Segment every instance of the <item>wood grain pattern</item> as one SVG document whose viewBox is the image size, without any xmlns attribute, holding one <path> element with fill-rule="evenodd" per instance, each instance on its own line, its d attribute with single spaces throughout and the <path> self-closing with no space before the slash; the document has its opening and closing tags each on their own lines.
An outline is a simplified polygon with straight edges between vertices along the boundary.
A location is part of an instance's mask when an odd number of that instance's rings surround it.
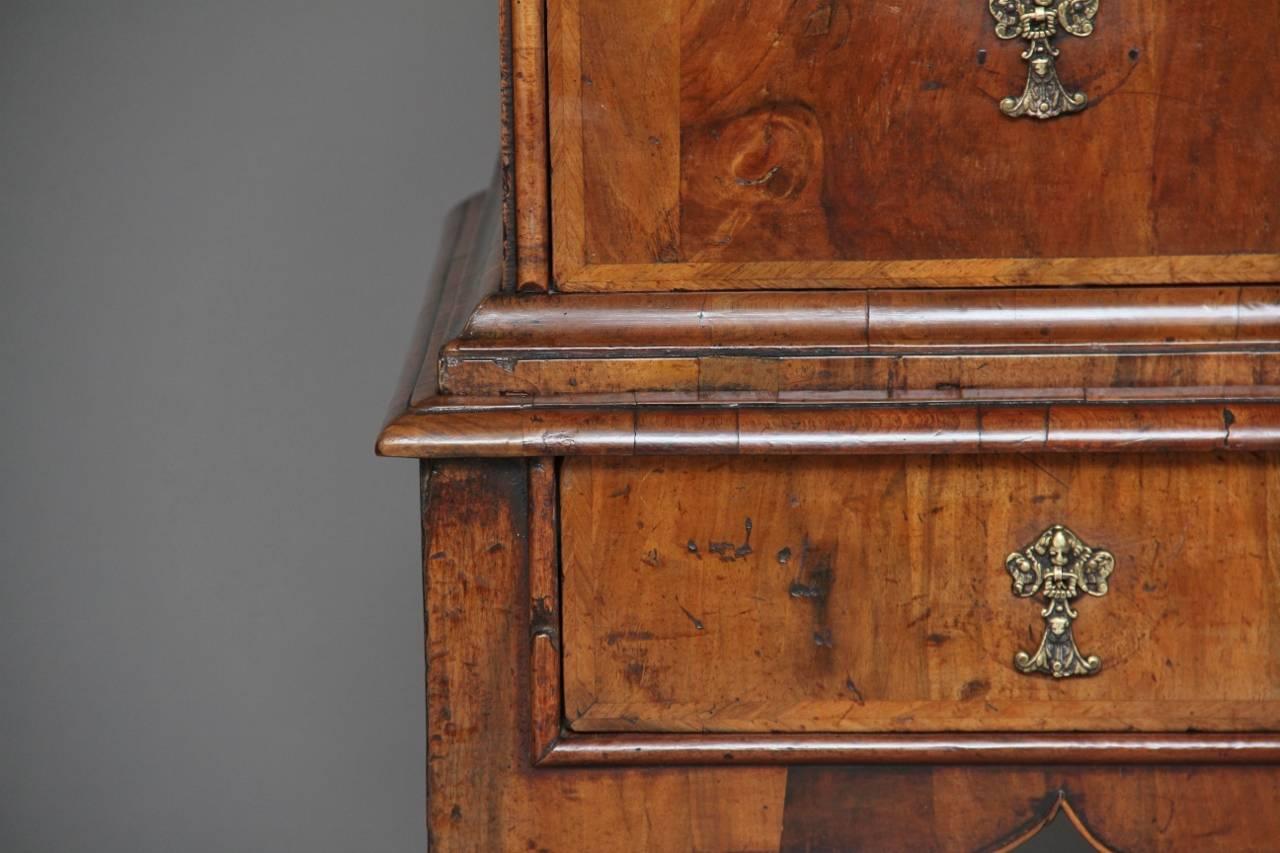
<svg viewBox="0 0 1280 853">
<path fill-rule="evenodd" d="M 586 266 L 567 272 L 557 279 L 557 288 L 565 293 L 746 290 L 796 290 L 894 288 L 1069 286 L 1091 285 L 1143 285 L 1265 283 L 1280 280 L 1280 254 L 1259 254 L 1045 258 L 1041 257 L 989 258 L 959 258 L 943 260 L 869 260 L 713 262 L 650 264 L 606 264 Z"/>
<path fill-rule="evenodd" d="M 587 403 L 602 395 L 644 395 L 651 402 L 691 400 L 715 404 L 731 398 L 742 405 L 799 402 L 937 402 L 970 400 L 991 402 L 1190 400 L 1220 398 L 1280 398 L 1280 353 L 1203 352 L 1162 354 L 1118 353 L 1007 354 L 987 352 L 934 355 L 722 355 L 710 350 L 703 354 L 632 357 L 597 357 L 572 353 L 549 359 L 538 353 L 446 352 L 442 364 L 441 390 L 461 398 L 510 398 Z"/>
<path fill-rule="evenodd" d="M 1092 107 L 1076 117 L 1040 124 L 1000 117 L 995 101 L 1021 87 L 1026 72 L 1017 49 L 996 39 L 985 5 L 942 7 L 917 0 L 890 8 L 873 4 L 760 0 L 748 8 L 723 0 L 701 0 L 661 14 L 594 0 L 566 0 L 562 16 L 576 13 L 576 29 L 610 37 L 578 41 L 580 69 L 598 68 L 619 85 L 597 90 L 595 74 L 561 75 L 552 81 L 558 117 L 583 128 L 574 151 L 556 151 L 553 172 L 563 160 L 578 168 L 577 190 L 556 201 L 558 270 L 563 290 L 613 290 L 1018 284 L 1141 283 L 1275 280 L 1280 269 L 1280 227 L 1272 202 L 1280 191 L 1280 157 L 1270 142 L 1277 134 L 1277 85 L 1262 63 L 1238 62 L 1237 56 L 1262 55 L 1280 33 L 1272 16 L 1249 27 L 1234 24 L 1250 16 L 1242 0 L 1206 6 L 1140 3 L 1103 10 L 1093 37 L 1070 42 L 1062 73 L 1091 92 Z M 616 50 L 647 35 L 657 19 L 665 25 L 643 50 Z M 606 147 L 591 140 L 617 142 L 628 162 L 619 170 Z M 619 204 L 637 230 L 615 228 Z M 644 157 L 630 157 L 644 139 L 658 139 Z M 679 156 L 670 143 L 672 122 L 678 120 Z M 553 64 L 564 44 L 550 44 Z"/>
<path fill-rule="evenodd" d="M 1088 830 L 1115 850 L 1266 851 L 1280 826 L 1273 803 L 1280 774 L 1275 768 L 1017 768 L 689 767 L 537 770 L 532 764 L 527 732 L 529 593 L 524 568 L 528 559 L 528 475 L 524 462 L 438 462 L 424 469 L 424 572 L 427 614 L 429 831 L 432 850 L 654 850 L 759 851 L 845 849 L 940 851 L 1001 849 L 1044 822 L 1064 795 Z"/>
<path fill-rule="evenodd" d="M 500 114 L 498 171 L 500 176 L 502 237 L 500 256 L 502 264 L 501 289 L 505 292 L 513 292 L 517 290 L 516 233 L 517 200 L 516 195 L 515 84 L 514 55 L 513 12 L 511 0 L 500 0 L 498 5 L 499 47 Z"/>
<path fill-rule="evenodd" d="M 595 407 L 580 405 L 580 401 L 518 404 L 502 401 L 440 401 L 400 416 L 383 429 L 376 448 L 382 456 L 414 458 L 668 454 L 817 455 L 918 453 L 925 454 L 976 454 L 1002 452 L 1159 451 L 1280 450 L 1280 404 L 1223 399 L 1202 403 L 1164 403 L 1004 405 L 938 404 L 897 407 L 853 404 L 757 406 L 704 402 L 702 406 L 637 405 L 632 395 L 625 400 L 607 399 Z"/>
<path fill-rule="evenodd" d="M 547 4 L 547 60 L 549 87 L 549 101 L 550 211 L 555 244 L 552 252 L 552 234 L 547 234 L 545 250 L 551 254 L 553 279 L 556 286 L 569 278 L 572 272 L 585 266 L 586 219 L 582 214 L 585 203 L 584 145 L 582 97 L 582 24 L 578 0 L 555 0 Z M 563 97 L 558 93 L 573 92 L 574 97 Z"/>
<path fill-rule="evenodd" d="M 528 537 L 529 546 L 530 628 L 531 739 L 533 760 L 538 762 L 550 751 L 561 734 L 562 711 L 562 651 L 558 539 L 559 531 L 556 463 L 554 459 L 531 460 L 529 468 L 530 523 Z"/>
<path fill-rule="evenodd" d="M 520 671 L 519 649 L 525 637 L 509 630 L 512 621 L 527 621 L 526 602 L 516 596 L 527 557 L 521 543 L 528 510 L 525 466 L 481 461 L 443 466 L 424 466 L 423 500 L 424 578 L 426 624 L 428 777 L 428 823 L 430 848 L 464 850 L 501 849 L 510 819 L 506 790 L 490 782 L 510 768 L 521 735 L 509 721 L 510 708 L 488 701 L 496 685 L 528 685 L 528 676 Z"/>
<path fill-rule="evenodd" d="M 542 850 L 573 851 L 587 847 L 604 850 L 777 850 L 780 842 L 786 769 L 699 771 L 685 768 L 570 774 L 534 770 L 528 730 L 530 685 L 529 674 L 528 473 L 524 462 L 442 462 L 430 468 L 424 483 L 424 576 L 426 592 L 428 681 L 428 825 L 432 851 Z"/>
<path fill-rule="evenodd" d="M 510 4 L 512 87 L 511 124 L 508 128 L 514 149 L 514 165 L 516 290 L 523 292 L 546 292 L 550 286 L 549 248 L 550 244 L 548 150 L 548 103 L 547 58 L 545 37 L 546 11 L 544 0 L 502 0 Z"/>
<path fill-rule="evenodd" d="M 1086 113 L 1050 123 L 1005 121 L 995 104 L 1025 79 L 1018 46 L 996 41 L 985 5 L 844 0 L 503 0 L 503 151 L 497 187 L 453 216 L 411 359 L 377 449 L 421 462 L 427 677 L 428 821 L 432 850 L 1010 851 L 1058 814 L 1098 849 L 1271 851 L 1280 837 L 1280 542 L 1276 541 L 1280 451 L 1280 90 L 1267 59 L 1280 33 L 1280 18 L 1241 1 L 1104 4 L 1095 37 L 1063 44 L 1062 75 L 1094 96 Z M 1039 641 L 1040 605 L 1011 595 L 1003 559 L 1056 521 L 1118 556 L 1109 596 L 1078 603 L 1077 641 L 1105 662 L 1097 678 L 1058 682 L 1015 674 L 1010 658 Z"/>
<path fill-rule="evenodd" d="M 1273 495 L 1280 486 L 1280 457 L 1215 453 L 1199 455 L 1017 456 L 956 457 L 568 460 L 562 473 L 565 710 L 574 731 L 804 732 L 1109 731 L 1280 731 L 1280 611 L 1272 592 L 1280 575 L 1280 553 L 1270 533 L 1280 521 Z M 1081 648 L 1105 659 L 1101 675 L 1064 681 L 1020 675 L 1011 664 L 1016 650 L 1035 650 L 1043 630 L 1039 604 L 1013 596 L 1003 560 L 1055 523 L 1067 524 L 1089 543 L 1116 554 L 1117 568 L 1108 597 L 1080 602 L 1076 636 Z"/>
<path fill-rule="evenodd" d="M 608 169 L 593 169 L 586 174 L 586 191 L 595 204 L 585 223 L 585 262 L 590 264 L 622 262 L 636 256 L 663 261 L 679 260 L 680 210 L 679 174 L 680 116 L 666 106 L 679 96 L 679 82 L 669 71 L 680 64 L 679 0 L 614 0 L 603 14 L 588 14 L 581 17 L 583 55 L 581 72 L 583 161 L 588 164 L 609 163 Z M 648 175 L 651 180 L 636 182 L 635 175 Z M 619 20 L 631 21 L 632 26 L 618 27 Z M 595 10 L 600 5 L 587 2 L 586 7 Z"/>
<path fill-rule="evenodd" d="M 536 398 L 627 393 L 680 393 L 713 403 L 723 392 L 743 392 L 738 402 L 766 403 L 824 394 L 831 400 L 1108 400 L 1277 395 L 1280 297 L 1273 286 L 1245 286 L 1232 288 L 894 291 L 785 293 L 569 295 L 534 299 L 501 297 L 482 302 L 462 335 L 441 352 L 441 390 L 459 396 L 521 395 Z"/>
<path fill-rule="evenodd" d="M 1280 18 L 1244 28 L 1230 24 L 1249 7 L 1238 0 L 1211 5 L 1135 3 L 1104 7 L 1092 37 L 1063 45 L 1060 71 L 1092 92 L 1092 106 L 1071 119 L 1042 123 L 1004 120 L 994 109 L 1000 96 L 1021 90 L 1026 71 L 1015 45 L 998 41 L 985 3 L 948 6 L 909 0 L 893 11 L 871 3 L 812 3 L 801 13 L 787 0 L 754 1 L 750 14 L 735 14 L 737 3 L 709 1 L 690 4 L 682 23 L 681 106 L 685 175 L 724 175 L 715 188 L 684 182 L 683 242 L 687 260 L 867 259 L 1164 255 L 1274 253 L 1280 246 L 1280 221 L 1271 214 L 1280 189 L 1280 159 L 1270 140 L 1280 133 L 1280 118 L 1264 114 L 1280 97 L 1271 74 L 1238 61 L 1280 38 Z M 787 223 L 807 216 L 816 221 L 793 235 Z M 724 227 L 746 209 L 753 213 L 731 231 Z M 798 148 L 813 152 L 799 163 Z"/>
<path fill-rule="evenodd" d="M 844 850 L 905 851 L 1009 851 L 1043 825 L 1065 800 L 1088 839 L 1106 851 L 1273 851 L 1280 820 L 1269 805 L 1280 793 L 1273 769 L 1204 770 L 1033 770 L 1019 771 L 946 768 L 873 771 L 850 769 L 795 770 L 789 776 L 781 851 Z"/>
</svg>

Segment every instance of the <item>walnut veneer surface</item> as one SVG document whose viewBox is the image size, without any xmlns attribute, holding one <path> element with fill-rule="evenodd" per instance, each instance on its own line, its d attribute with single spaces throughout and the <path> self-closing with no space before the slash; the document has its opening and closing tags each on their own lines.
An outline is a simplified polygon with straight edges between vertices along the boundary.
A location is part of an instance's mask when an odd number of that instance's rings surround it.
<svg viewBox="0 0 1280 853">
<path fill-rule="evenodd" d="M 801 732 L 1090 731 L 1276 731 L 1280 726 L 1280 472 L 1271 455 L 1206 453 L 977 456 L 572 459 L 561 470 L 561 529 L 566 722 L 575 731 Z M 1025 676 L 1011 665 L 1016 651 L 1036 648 L 1042 632 L 1041 603 L 1012 596 L 1003 561 L 1057 521 L 1066 521 L 1083 539 L 1114 554 L 1116 567 L 1107 596 L 1077 603 L 1076 640 L 1103 659 L 1102 673 L 1076 682 Z"/>
<path fill-rule="evenodd" d="M 428 718 L 428 820 L 433 850 L 1014 850 L 1056 816 L 1097 850 L 1280 850 L 1280 500 L 1276 470 L 1280 439 L 1280 94 L 1271 54 L 1280 19 L 1266 4 L 1101 1 L 1092 36 L 1059 40 L 1058 74 L 1091 98 L 1084 111 L 1048 121 L 1005 118 L 997 102 L 1025 85 L 1024 42 L 997 39 L 989 4 L 815 0 L 503 0 L 503 156 L 493 187 L 455 210 L 378 452 L 421 461 Z M 1039 6 L 1039 16 L 1085 14 L 1087 3 Z"/>
<path fill-rule="evenodd" d="M 679 289 L 991 283 L 1069 284 L 1098 282 L 1274 279 L 1280 269 L 1280 158 L 1273 140 L 1280 134 L 1280 91 L 1265 57 L 1280 34 L 1280 16 L 1239 0 L 1208 4 L 1187 2 L 1103 3 L 1092 37 L 1065 45 L 1059 71 L 1092 97 L 1086 112 L 1044 123 L 1005 120 L 995 107 L 1001 97 L 1022 88 L 1026 68 L 1017 45 L 997 39 L 987 3 L 871 2 L 736 0 L 549 0 L 546 7 L 554 278 L 563 290 Z"/>
</svg>

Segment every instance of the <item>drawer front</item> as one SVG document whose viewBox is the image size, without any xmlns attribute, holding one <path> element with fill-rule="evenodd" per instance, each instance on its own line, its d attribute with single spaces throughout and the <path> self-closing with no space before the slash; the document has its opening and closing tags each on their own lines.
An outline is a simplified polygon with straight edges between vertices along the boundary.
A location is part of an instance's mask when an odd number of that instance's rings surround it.
<svg viewBox="0 0 1280 853">
<path fill-rule="evenodd" d="M 1067 33 L 1066 12 L 1051 43 L 1064 91 L 1088 97 L 1083 111 L 1045 121 L 1002 114 L 1002 98 L 1023 95 L 1037 59 L 1022 56 L 1035 46 L 1018 34 L 1002 39 L 991 7 L 1017 7 L 1019 0 L 954 3 L 760 0 L 748 4 L 718 0 L 551 0 L 547 8 L 552 225 L 556 282 L 565 291 L 950 284 L 1242 281 L 1280 278 L 1280 147 L 1280 91 L 1267 58 L 1280 40 L 1280 17 L 1241 1 L 1141 4 L 1101 0 L 1087 37 Z M 524 174 L 546 168 L 532 152 Z"/>
<path fill-rule="evenodd" d="M 1275 731 L 1280 725 L 1280 568 L 1277 461 L 1272 455 L 1200 453 L 1030 456 L 570 459 L 563 462 L 560 485 L 564 710 L 570 729 L 580 732 L 1085 732 Z"/>
</svg>

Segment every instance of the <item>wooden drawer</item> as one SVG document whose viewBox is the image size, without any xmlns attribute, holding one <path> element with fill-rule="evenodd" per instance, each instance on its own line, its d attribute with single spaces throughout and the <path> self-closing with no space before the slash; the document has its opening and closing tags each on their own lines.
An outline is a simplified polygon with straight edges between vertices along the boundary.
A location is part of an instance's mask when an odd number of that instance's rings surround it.
<svg viewBox="0 0 1280 853">
<path fill-rule="evenodd" d="M 1279 276 L 1280 90 L 1266 58 L 1280 39 L 1280 17 L 1241 1 L 1144 4 L 1102 0 L 1087 38 L 1065 32 L 1070 10 L 1049 4 L 1062 17 L 1053 44 L 1064 89 L 1088 96 L 1087 109 L 1047 121 L 1003 116 L 1001 99 L 1022 94 L 1029 80 L 1024 37 L 999 38 L 992 10 L 1012 3 L 964 3 L 758 0 L 552 0 L 514 3 L 515 156 L 522 285 L 576 291 L 944 285 L 1146 283 L 1273 280 Z"/>
<path fill-rule="evenodd" d="M 1280 467 L 1272 454 L 1227 453 L 1153 454 L 830 457 L 565 459 L 561 469 L 562 629 L 565 720 L 574 732 L 867 733 L 1016 732 L 1262 732 L 1280 729 L 1280 515 Z M 1079 615 L 1071 627 L 1084 659 L 1097 655 L 1101 671 L 1060 678 L 1018 671 L 1015 655 L 1036 652 L 1046 629 L 1044 589 L 1030 598 L 1015 595 L 1007 560 L 1059 523 L 1115 562 L 1110 577 L 1065 604 Z M 1063 570 L 1081 569 L 1069 553 Z"/>
</svg>

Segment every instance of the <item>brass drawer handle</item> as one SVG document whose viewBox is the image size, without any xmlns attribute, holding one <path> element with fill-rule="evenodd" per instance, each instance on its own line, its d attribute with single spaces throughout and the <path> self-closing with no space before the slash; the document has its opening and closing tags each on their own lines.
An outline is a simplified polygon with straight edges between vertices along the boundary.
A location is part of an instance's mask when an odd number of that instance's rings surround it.
<svg viewBox="0 0 1280 853">
<path fill-rule="evenodd" d="M 1115 560 L 1110 552 L 1091 548 L 1069 529 L 1061 525 L 1054 525 L 1042 533 L 1038 539 L 1022 551 L 1009 554 L 1005 566 L 1012 578 L 1015 596 L 1030 597 L 1040 593 L 1047 605 L 1042 612 L 1047 627 L 1040 645 L 1034 656 L 1019 650 L 1014 659 L 1015 668 L 1026 674 L 1040 673 L 1059 678 L 1097 673 L 1103 664 L 1097 655 L 1084 656 L 1073 639 L 1072 624 L 1079 614 L 1071 608 L 1071 602 L 1083 594 L 1100 597 L 1108 592 L 1108 579 L 1114 570 Z"/>
<path fill-rule="evenodd" d="M 1000 103 L 1001 110 L 1010 117 L 1029 116 L 1044 120 L 1084 109 L 1088 99 L 1082 91 L 1067 91 L 1058 77 L 1055 61 L 1060 52 L 1052 42 L 1059 29 L 1079 37 L 1087 37 L 1092 34 L 1100 0 L 989 0 L 989 8 L 996 21 L 996 34 L 1003 39 L 1023 38 L 1030 44 L 1021 57 L 1029 62 L 1028 81 L 1021 97 L 1006 97 Z"/>
</svg>

